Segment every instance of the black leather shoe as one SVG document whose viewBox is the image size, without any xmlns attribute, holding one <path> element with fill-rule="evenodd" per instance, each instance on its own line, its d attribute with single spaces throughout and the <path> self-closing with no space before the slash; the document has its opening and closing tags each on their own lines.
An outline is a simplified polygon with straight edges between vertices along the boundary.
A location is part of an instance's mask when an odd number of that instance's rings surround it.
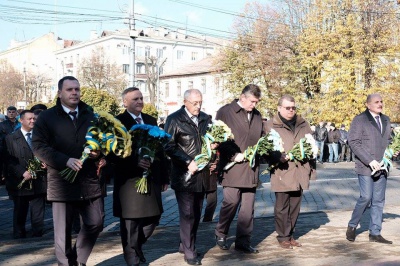
<svg viewBox="0 0 400 266">
<path fill-rule="evenodd" d="M 348 226 L 346 233 L 346 239 L 349 241 L 354 242 L 355 240 L 355 234 L 356 228 Z"/>
<path fill-rule="evenodd" d="M 81 266 L 85 266 L 87 265 L 83 263 L 79 263 L 76 265 Z"/>
<path fill-rule="evenodd" d="M 186 259 L 184 259 L 187 264 L 190 265 L 202 265 L 199 259 L 198 258 L 188 259 L 184 258 Z"/>
<path fill-rule="evenodd" d="M 222 251 L 223 250 L 228 250 L 229 248 L 226 242 L 226 238 L 222 237 L 220 237 L 216 236 L 216 243 Z"/>
<path fill-rule="evenodd" d="M 380 235 L 371 235 L 370 233 L 369 237 L 369 241 L 372 242 L 376 242 L 386 244 L 391 244 L 394 242 L 387 240 Z"/>
<path fill-rule="evenodd" d="M 259 253 L 259 251 L 258 250 L 254 248 L 249 245 L 247 245 L 235 244 L 235 250 L 243 252 L 248 254 L 252 254 Z"/>
<path fill-rule="evenodd" d="M 146 258 L 145 258 L 142 250 L 138 250 L 137 252 L 136 250 L 137 256 L 138 256 L 141 263 L 145 263 L 146 262 Z"/>
</svg>

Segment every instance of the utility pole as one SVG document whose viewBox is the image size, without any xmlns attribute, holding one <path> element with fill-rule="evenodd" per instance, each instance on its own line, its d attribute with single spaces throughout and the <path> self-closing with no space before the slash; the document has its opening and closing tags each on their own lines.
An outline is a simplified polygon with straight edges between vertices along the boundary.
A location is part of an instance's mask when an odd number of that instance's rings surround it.
<svg viewBox="0 0 400 266">
<path fill-rule="evenodd" d="M 132 87 L 135 85 L 135 40 L 138 36 L 138 34 L 135 28 L 134 8 L 134 0 L 132 0 L 132 4 L 130 17 L 129 21 L 130 21 L 129 25 L 130 33 L 129 32 L 130 38 L 130 69 L 129 86 Z"/>
</svg>

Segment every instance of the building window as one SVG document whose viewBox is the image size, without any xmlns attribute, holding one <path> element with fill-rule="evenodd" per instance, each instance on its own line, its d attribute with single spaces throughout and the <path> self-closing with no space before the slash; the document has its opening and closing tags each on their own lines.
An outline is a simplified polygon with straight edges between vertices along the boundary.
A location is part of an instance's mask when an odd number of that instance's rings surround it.
<svg viewBox="0 0 400 266">
<path fill-rule="evenodd" d="M 206 80 L 204 77 L 202 80 L 201 78 L 201 83 L 202 93 L 205 94 L 206 94 Z"/>
<path fill-rule="evenodd" d="M 181 96 L 181 81 L 178 81 L 177 84 L 177 96 Z"/>
<path fill-rule="evenodd" d="M 219 78 L 215 78 L 214 80 L 215 86 L 215 92 L 218 93 L 219 93 L 220 89 L 220 79 Z"/>
<path fill-rule="evenodd" d="M 165 97 L 169 97 L 169 83 L 165 83 Z"/>
<path fill-rule="evenodd" d="M 149 46 L 148 45 L 145 49 L 145 57 L 150 57 L 151 54 L 150 51 L 151 50 Z"/>
<path fill-rule="evenodd" d="M 144 71 L 145 67 L 143 63 L 137 63 L 136 68 L 136 73 L 138 74 L 142 74 L 146 71 Z"/>
<path fill-rule="evenodd" d="M 177 59 L 183 59 L 183 51 L 181 50 L 177 50 Z"/>
<path fill-rule="evenodd" d="M 123 64 L 123 73 L 128 74 L 129 72 L 129 64 Z"/>
<path fill-rule="evenodd" d="M 136 49 L 136 56 L 140 57 L 144 56 L 144 48 L 143 47 L 139 47 L 139 45 Z"/>
<path fill-rule="evenodd" d="M 157 57 L 159 58 L 163 58 L 163 49 L 161 48 L 157 48 Z"/>
<path fill-rule="evenodd" d="M 188 89 L 193 89 L 193 81 L 188 81 Z"/>
<path fill-rule="evenodd" d="M 198 59 L 198 52 L 192 52 L 191 55 L 191 60 L 194 61 Z"/>
</svg>

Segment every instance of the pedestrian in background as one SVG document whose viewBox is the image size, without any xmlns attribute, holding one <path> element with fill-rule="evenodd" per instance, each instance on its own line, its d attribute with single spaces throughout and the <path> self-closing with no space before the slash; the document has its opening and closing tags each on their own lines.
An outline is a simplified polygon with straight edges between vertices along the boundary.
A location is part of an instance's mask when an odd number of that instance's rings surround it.
<svg viewBox="0 0 400 266">
<path fill-rule="evenodd" d="M 350 241 L 355 241 L 356 235 L 356 229 L 368 205 L 370 204 L 369 241 L 387 244 L 392 244 L 392 242 L 382 237 L 381 235 L 383 216 L 382 218 L 385 201 L 385 195 L 388 172 L 380 170 L 381 166 L 380 162 L 382 161 L 385 151 L 391 141 L 390 120 L 388 116 L 382 114 L 384 104 L 380 94 L 371 94 L 367 96 L 366 105 L 366 110 L 354 118 L 351 124 L 348 137 L 350 147 L 355 155 L 355 165 L 360 187 L 360 196 L 357 201 L 347 228 L 346 235 L 346 239 Z"/>
<path fill-rule="evenodd" d="M 319 157 L 318 162 L 322 164 L 323 163 L 324 149 L 325 142 L 327 141 L 328 133 L 327 129 L 324 125 L 324 123 L 322 120 L 316 127 L 314 135 L 315 135 L 316 144 L 318 147 L 319 153 Z"/>
<path fill-rule="evenodd" d="M 331 123 L 330 127 L 330 131 L 328 131 L 328 138 L 329 158 L 329 163 L 337 163 L 339 159 L 339 141 L 341 136 L 339 130 L 338 131 L 334 123 Z"/>
<path fill-rule="evenodd" d="M 36 118 L 33 112 L 29 110 L 25 110 L 20 113 L 21 128 L 14 132 L 6 136 L 7 157 L 6 160 L 8 167 L 8 171 L 6 179 L 6 187 L 11 200 L 14 202 L 13 219 L 13 238 L 26 238 L 26 230 L 25 225 L 29 209 L 30 209 L 31 225 L 32 237 L 40 237 L 43 235 L 44 225 L 45 204 L 46 192 L 46 176 L 44 167 L 34 177 L 28 170 L 28 161 L 33 160 L 34 156 L 32 150 L 32 139 L 33 129 Z M 22 188 L 17 187 L 23 182 Z"/>
</svg>

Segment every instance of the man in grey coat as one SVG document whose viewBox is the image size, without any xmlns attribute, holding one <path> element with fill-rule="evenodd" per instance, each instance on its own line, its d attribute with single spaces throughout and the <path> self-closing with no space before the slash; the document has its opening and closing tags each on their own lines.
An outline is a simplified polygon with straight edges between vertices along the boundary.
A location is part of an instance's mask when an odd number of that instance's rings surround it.
<svg viewBox="0 0 400 266">
<path fill-rule="evenodd" d="M 369 241 L 387 244 L 392 244 L 392 241 L 387 240 L 381 236 L 382 219 L 383 209 L 385 201 L 385 194 L 387 179 L 387 171 L 381 171 L 381 162 L 383 158 L 385 150 L 388 146 L 390 141 L 390 122 L 389 117 L 381 113 L 383 108 L 383 104 L 382 97 L 378 94 L 372 94 L 367 97 L 366 104 L 367 110 L 355 117 L 351 124 L 348 137 L 349 144 L 355 156 L 356 171 L 358 175 L 360 190 L 360 196 L 353 211 L 352 216 L 348 224 L 346 235 L 346 239 L 350 241 L 355 241 L 355 231 L 365 210 L 371 201 L 370 213 L 369 236 Z"/>
<path fill-rule="evenodd" d="M 235 249 L 245 253 L 258 253 L 257 249 L 253 248 L 250 244 L 253 227 L 253 219 L 255 195 L 258 182 L 258 177 L 259 165 L 257 160 L 254 166 L 250 167 L 249 162 L 243 162 L 244 157 L 243 154 L 247 147 L 255 145 L 262 135 L 263 129 L 263 124 L 261 114 L 255 107 L 261 97 L 261 90 L 257 85 L 251 84 L 244 88 L 238 100 L 235 100 L 219 109 L 216 116 L 216 120 L 221 120 L 227 124 L 231 129 L 235 139 L 236 144 L 242 153 L 238 152 L 232 156 L 231 160 L 237 162 L 234 166 L 223 173 L 222 182 L 224 199 L 220 210 L 219 221 L 215 228 L 216 241 L 217 245 L 223 250 L 229 249 L 226 240 L 231 223 L 239 207 L 235 245 Z"/>
</svg>

